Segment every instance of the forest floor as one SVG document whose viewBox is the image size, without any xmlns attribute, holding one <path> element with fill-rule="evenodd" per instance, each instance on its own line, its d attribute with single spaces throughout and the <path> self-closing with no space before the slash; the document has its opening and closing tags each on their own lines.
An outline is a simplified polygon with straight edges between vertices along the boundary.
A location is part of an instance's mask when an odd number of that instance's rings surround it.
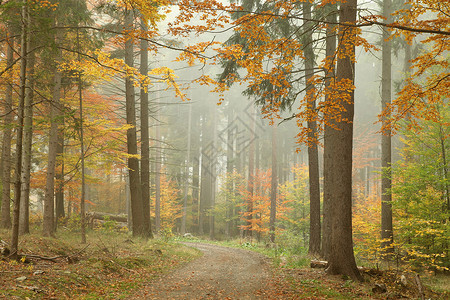
<svg viewBox="0 0 450 300">
<path fill-rule="evenodd" d="M 417 299 L 421 298 L 413 281 L 407 278 L 407 283 L 402 285 L 394 279 L 391 273 L 380 272 L 373 274 L 368 271 L 363 273 L 366 281 L 362 283 L 352 281 L 339 276 L 332 276 L 326 275 L 323 269 L 313 269 L 309 267 L 293 268 L 286 268 L 276 267 L 268 257 L 249 250 L 227 247 L 200 242 L 186 242 L 182 244 L 198 249 L 204 253 L 202 257 L 191 262 L 169 274 L 149 283 L 147 287 L 132 298 L 147 299 Z M 450 294 L 442 292 L 438 293 L 424 287 L 424 299 L 447 299 Z M 380 292 L 376 287 L 384 286 L 387 290 Z"/>
<path fill-rule="evenodd" d="M 286 268 L 274 262 L 273 258 L 251 251 L 196 241 L 182 242 L 161 238 L 148 241 L 131 237 L 125 233 L 99 229 L 95 231 L 89 231 L 86 245 L 81 244 L 78 231 L 59 230 L 56 238 L 42 238 L 39 232 L 21 237 L 20 242 L 20 253 L 24 258 L 19 262 L 0 257 L 0 299 L 409 299 L 420 298 L 413 280 L 408 277 L 406 285 L 401 286 L 390 273 L 378 275 L 365 274 L 366 283 L 357 283 L 339 276 L 329 276 L 321 269 L 312 269 L 307 266 L 302 266 Z M 425 299 L 449 299 L 450 294 L 442 291 L 438 293 L 425 288 Z M 0 230 L 0 246 L 8 244 L 9 231 Z M 388 291 L 381 293 L 372 292 L 376 283 L 385 285 Z"/>
</svg>

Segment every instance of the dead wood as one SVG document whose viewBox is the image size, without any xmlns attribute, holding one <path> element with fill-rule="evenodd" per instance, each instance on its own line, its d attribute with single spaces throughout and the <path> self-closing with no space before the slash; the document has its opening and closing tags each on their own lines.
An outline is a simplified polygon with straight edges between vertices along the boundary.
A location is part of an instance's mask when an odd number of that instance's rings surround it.
<svg viewBox="0 0 450 300">
<path fill-rule="evenodd" d="M 311 268 L 327 268 L 328 264 L 328 262 L 327 261 L 311 260 L 310 265 Z"/>
<path fill-rule="evenodd" d="M 61 255 L 52 257 L 48 257 L 39 255 L 31 254 L 26 254 L 18 255 L 24 257 L 27 259 L 37 259 L 54 262 L 55 264 L 57 261 L 57 259 L 65 259 L 70 263 L 74 263 L 79 261 L 79 255 L 86 250 L 89 245 L 88 243 L 86 246 L 79 251 L 74 254 L 70 255 Z"/>
<path fill-rule="evenodd" d="M 116 215 L 104 213 L 96 212 L 91 212 L 85 215 L 88 219 L 90 224 L 93 225 L 93 220 L 104 220 L 102 221 L 110 220 L 118 222 L 125 222 L 125 224 L 128 220 L 126 215 Z"/>
</svg>

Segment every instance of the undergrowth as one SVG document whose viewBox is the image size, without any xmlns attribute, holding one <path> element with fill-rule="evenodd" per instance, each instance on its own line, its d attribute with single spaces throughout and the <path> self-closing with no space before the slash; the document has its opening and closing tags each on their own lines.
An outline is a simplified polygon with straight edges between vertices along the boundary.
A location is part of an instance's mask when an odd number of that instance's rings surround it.
<svg viewBox="0 0 450 300">
<path fill-rule="evenodd" d="M 44 258 L 56 258 L 52 260 L 32 258 L 27 258 L 26 262 L 14 261 L 4 258 L 0 262 L 0 299 L 7 299 L 46 299 L 50 298 L 59 299 L 118 299 L 130 297 L 135 290 L 143 288 L 147 282 L 199 256 L 199 251 L 180 245 L 175 242 L 161 239 L 146 240 L 132 237 L 126 233 L 102 230 L 88 231 L 86 246 L 81 244 L 79 235 L 69 230 L 59 229 L 56 238 L 44 238 L 38 232 L 20 237 L 19 253 L 23 255 L 31 254 L 40 256 Z M 10 231 L 0 230 L 0 239 L 8 243 Z"/>
</svg>

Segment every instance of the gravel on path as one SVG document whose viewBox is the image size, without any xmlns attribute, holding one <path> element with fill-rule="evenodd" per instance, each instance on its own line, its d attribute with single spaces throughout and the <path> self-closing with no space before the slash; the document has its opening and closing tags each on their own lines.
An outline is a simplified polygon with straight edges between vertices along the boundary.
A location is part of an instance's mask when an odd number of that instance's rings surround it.
<svg viewBox="0 0 450 300">
<path fill-rule="evenodd" d="M 270 281 L 271 275 L 269 266 L 265 257 L 257 253 L 241 249 L 237 249 L 220 246 L 201 243 L 186 242 L 185 245 L 196 248 L 203 252 L 203 256 L 195 260 L 167 275 L 161 277 L 154 281 L 149 283 L 145 291 L 145 296 L 132 297 L 134 299 L 196 299 L 274 299 L 270 295 Z"/>
</svg>

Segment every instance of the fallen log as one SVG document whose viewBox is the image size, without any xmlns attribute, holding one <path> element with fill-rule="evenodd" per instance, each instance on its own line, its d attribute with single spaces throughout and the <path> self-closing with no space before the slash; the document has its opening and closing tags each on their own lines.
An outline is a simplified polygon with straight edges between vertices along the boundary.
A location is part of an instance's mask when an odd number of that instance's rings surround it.
<svg viewBox="0 0 450 300">
<path fill-rule="evenodd" d="M 128 220 L 126 215 L 115 215 L 106 213 L 94 212 L 90 212 L 86 214 L 86 217 L 91 221 L 95 219 L 98 220 L 110 220 L 118 222 L 127 222 Z"/>
</svg>

